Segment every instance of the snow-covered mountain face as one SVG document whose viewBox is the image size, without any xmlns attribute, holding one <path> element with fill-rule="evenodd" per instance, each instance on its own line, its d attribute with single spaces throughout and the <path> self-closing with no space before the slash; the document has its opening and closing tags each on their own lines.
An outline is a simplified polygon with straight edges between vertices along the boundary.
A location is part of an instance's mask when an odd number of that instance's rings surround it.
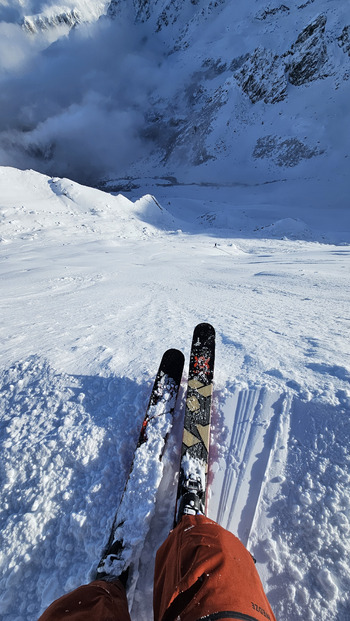
<svg viewBox="0 0 350 621">
<path fill-rule="evenodd" d="M 107 177 L 119 180 L 123 178 L 170 176 L 184 182 L 237 183 L 259 184 L 273 181 L 310 179 L 308 202 L 345 205 L 348 191 L 349 135 L 344 129 L 349 123 L 350 27 L 350 5 L 332 0 L 313 0 L 297 3 L 215 0 L 168 1 L 164 0 L 112 0 L 110 4 L 85 2 L 66 3 L 67 11 L 57 6 L 43 9 L 40 3 L 17 4 L 22 10 L 35 12 L 36 18 L 24 18 L 25 39 L 16 48 L 18 58 L 3 53 L 0 163 L 35 168 L 52 174 L 65 175 L 94 184 Z M 42 34 L 50 15 L 55 23 L 61 23 L 65 33 L 76 23 L 71 33 L 43 52 Z M 301 199 L 296 183 L 292 199 L 297 202 Z M 89 14 L 93 24 L 81 24 Z M 10 7 L 3 6 L 2 19 Z M 103 11 L 107 15 L 96 20 Z"/>
<path fill-rule="evenodd" d="M 108 0 L 66 0 L 62 3 L 56 1 L 28 0 L 1 0 L 0 5 L 0 22 L 19 24 L 26 31 L 32 34 L 36 34 L 40 32 L 47 33 L 51 30 L 51 39 L 68 33 L 71 28 L 79 23 L 95 21 L 104 13 L 108 4 Z"/>
</svg>

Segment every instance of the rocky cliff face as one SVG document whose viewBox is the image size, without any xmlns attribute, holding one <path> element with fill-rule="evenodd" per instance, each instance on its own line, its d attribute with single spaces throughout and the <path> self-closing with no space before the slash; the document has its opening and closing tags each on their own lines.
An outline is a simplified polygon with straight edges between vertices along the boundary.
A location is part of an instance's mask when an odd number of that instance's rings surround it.
<svg viewBox="0 0 350 621">
<path fill-rule="evenodd" d="M 275 54 L 272 49 L 258 48 L 246 57 L 245 61 L 233 75 L 242 89 L 249 97 L 252 103 L 262 100 L 266 103 L 276 103 L 287 98 L 288 92 L 288 84 L 300 86 L 319 79 L 325 78 L 335 72 L 328 54 L 325 32 L 327 20 L 326 14 L 321 14 L 304 28 L 290 48 L 282 54 Z"/>
<path fill-rule="evenodd" d="M 54 13 L 50 15 L 41 14 L 30 16 L 25 16 L 22 23 L 24 30 L 32 34 L 50 30 L 56 28 L 65 27 L 68 31 L 73 27 L 83 21 L 82 13 L 75 9 L 74 9 L 60 13 Z"/>
<path fill-rule="evenodd" d="M 239 162 L 239 153 L 251 170 L 262 166 L 272 174 L 277 169 L 290 169 L 326 156 L 332 146 L 324 129 L 327 119 L 322 116 L 331 114 L 338 92 L 348 88 L 350 45 L 350 11 L 326 0 L 309 0 L 297 6 L 293 3 L 231 2 L 224 0 L 203 1 L 199 0 L 174 0 L 170 2 L 159 0 L 133 0 L 133 15 L 134 21 L 147 23 L 157 38 L 163 42 L 178 87 L 170 102 L 161 87 L 152 95 L 152 106 L 146 114 L 145 137 L 153 142 L 156 165 L 162 164 L 171 171 L 182 163 L 200 167 L 211 162 L 210 170 L 231 173 Z M 108 13 L 114 19 L 118 19 L 126 9 L 125 0 L 111 0 Z M 177 79 L 182 70 L 182 81 Z"/>
</svg>

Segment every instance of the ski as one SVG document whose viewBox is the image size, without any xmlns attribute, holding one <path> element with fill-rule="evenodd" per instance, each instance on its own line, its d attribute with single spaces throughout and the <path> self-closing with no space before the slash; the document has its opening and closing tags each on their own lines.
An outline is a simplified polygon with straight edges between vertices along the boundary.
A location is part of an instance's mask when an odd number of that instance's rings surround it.
<svg viewBox="0 0 350 621">
<path fill-rule="evenodd" d="M 135 566 L 141 553 L 144 541 L 148 532 L 151 519 L 154 512 L 155 497 L 163 471 L 162 457 L 166 440 L 171 428 L 174 409 L 181 380 L 184 363 L 184 356 L 179 350 L 171 349 L 164 353 L 155 380 L 142 426 L 130 471 L 113 523 L 110 535 L 97 568 L 95 580 L 109 575 L 118 577 L 125 573 L 131 565 Z"/>
<path fill-rule="evenodd" d="M 179 475 L 174 524 L 176 524 L 183 514 L 205 513 L 210 433 L 211 406 L 215 352 L 215 330 L 210 324 L 200 323 L 194 330 L 190 356 L 187 393 Z"/>
</svg>

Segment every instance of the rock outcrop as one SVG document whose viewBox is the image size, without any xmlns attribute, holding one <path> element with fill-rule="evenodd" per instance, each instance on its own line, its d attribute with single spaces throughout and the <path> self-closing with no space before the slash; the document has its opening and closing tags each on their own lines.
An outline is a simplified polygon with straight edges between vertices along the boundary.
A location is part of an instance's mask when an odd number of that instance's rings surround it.
<svg viewBox="0 0 350 621">
<path fill-rule="evenodd" d="M 32 34 L 35 34 L 41 31 L 45 31 L 62 26 L 66 26 L 70 29 L 82 21 L 81 13 L 75 9 L 50 16 L 46 15 L 40 15 L 29 16 L 24 18 L 22 26 L 24 30 Z"/>
<path fill-rule="evenodd" d="M 272 135 L 268 135 L 258 139 L 253 154 L 253 158 L 267 158 L 273 161 L 278 167 L 293 167 L 300 163 L 303 160 L 312 158 L 323 153 L 323 151 L 316 147 L 311 147 L 295 137 L 286 138 Z"/>
<path fill-rule="evenodd" d="M 286 64 L 286 69 L 288 73 L 288 78 L 290 83 L 296 86 L 300 86 L 304 84 L 318 79 L 327 77 L 331 72 L 326 68 L 328 57 L 327 45 L 325 37 L 325 31 L 327 20 L 325 15 L 321 14 L 301 32 L 296 41 L 292 46 L 290 51 L 285 54 L 283 59 Z"/>
<path fill-rule="evenodd" d="M 234 76 L 237 82 L 241 87 L 244 93 L 248 95 L 252 103 L 262 100 L 266 103 L 275 103 L 284 100 L 287 95 L 287 80 L 284 66 L 279 56 L 275 54 L 270 50 L 262 48 L 257 48 L 245 61 L 238 71 L 234 71 Z"/>
<path fill-rule="evenodd" d="M 329 61 L 325 33 L 327 19 L 325 15 L 320 15 L 302 31 L 295 42 L 288 51 L 281 55 L 277 55 L 271 50 L 263 48 L 258 48 L 246 58 L 245 62 L 240 65 L 239 69 L 234 71 L 234 77 L 243 90 L 249 97 L 253 104 L 262 100 L 266 103 L 276 103 L 284 100 L 287 96 L 288 83 L 298 86 L 329 76 L 332 70 L 327 65 Z M 339 40 L 341 45 L 350 52 L 350 43 L 349 32 L 344 29 L 342 36 Z"/>
</svg>

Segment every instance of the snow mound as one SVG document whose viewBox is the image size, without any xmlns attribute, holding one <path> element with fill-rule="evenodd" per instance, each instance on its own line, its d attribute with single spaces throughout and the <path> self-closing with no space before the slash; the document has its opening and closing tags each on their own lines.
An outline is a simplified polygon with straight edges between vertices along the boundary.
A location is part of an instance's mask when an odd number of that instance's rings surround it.
<svg viewBox="0 0 350 621">
<path fill-rule="evenodd" d="M 0 192 L 2 199 L 0 210 L 3 242 L 8 242 L 18 238 L 25 239 L 62 237 L 62 233 L 74 230 L 77 236 L 91 236 L 102 235 L 107 238 L 138 238 L 156 234 L 157 227 L 165 228 L 173 223 L 172 219 L 153 197 L 147 196 L 133 203 L 122 195 L 114 196 L 100 190 L 84 186 L 67 179 L 51 178 L 29 170 L 25 171 L 5 167 L 0 169 Z"/>
<path fill-rule="evenodd" d="M 267 226 L 261 227 L 255 230 L 261 233 L 262 236 L 268 235 L 268 237 L 286 239 L 299 239 L 310 240 L 314 238 L 315 236 L 310 228 L 302 220 L 294 218 L 284 218 Z"/>
<path fill-rule="evenodd" d="M 156 227 L 163 228 L 174 227 L 174 219 L 164 207 L 162 207 L 155 197 L 151 195 L 145 195 L 134 203 L 134 213 L 143 221 L 151 224 Z"/>
</svg>

